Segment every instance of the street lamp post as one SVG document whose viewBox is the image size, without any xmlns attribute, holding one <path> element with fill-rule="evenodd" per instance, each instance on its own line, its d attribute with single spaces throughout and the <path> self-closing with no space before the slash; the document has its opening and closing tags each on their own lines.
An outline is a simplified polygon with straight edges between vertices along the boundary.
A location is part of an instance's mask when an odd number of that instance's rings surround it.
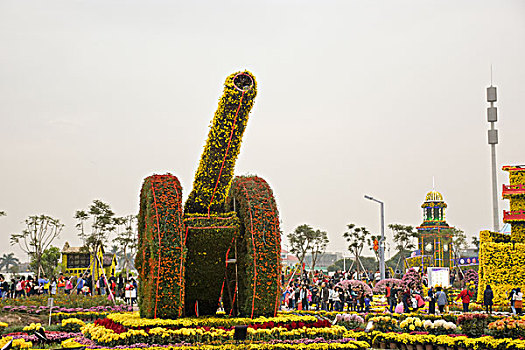
<svg viewBox="0 0 525 350">
<path fill-rule="evenodd" d="M 385 239 L 384 232 L 384 203 L 381 201 L 370 196 L 366 195 L 364 197 L 369 200 L 376 202 L 380 204 L 381 218 L 381 236 L 379 248 L 380 264 L 380 272 L 381 280 L 385 279 L 386 278 L 385 273 L 385 268 L 384 243 Z"/>
</svg>

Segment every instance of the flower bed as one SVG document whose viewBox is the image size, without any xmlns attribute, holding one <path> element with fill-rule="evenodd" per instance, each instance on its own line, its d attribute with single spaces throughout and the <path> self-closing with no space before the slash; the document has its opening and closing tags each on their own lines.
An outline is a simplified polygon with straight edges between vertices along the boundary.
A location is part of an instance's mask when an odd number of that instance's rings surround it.
<svg viewBox="0 0 525 350">
<path fill-rule="evenodd" d="M 107 319 L 98 320 L 94 323 L 85 325 L 82 329 L 84 336 L 92 340 L 99 345 L 115 346 L 120 345 L 128 345 L 137 343 L 158 344 L 164 345 L 183 342 L 194 343 L 226 342 L 234 339 L 234 326 L 241 325 L 247 326 L 247 339 L 251 341 L 286 340 L 305 338 L 312 339 L 321 337 L 325 339 L 340 339 L 347 328 L 342 326 L 332 325 L 330 321 L 312 316 L 300 316 L 288 314 L 270 318 L 260 317 L 254 319 L 242 318 L 218 318 L 214 317 L 167 320 L 168 319 L 141 319 L 137 313 L 124 313 L 122 314 L 110 314 Z"/>
<path fill-rule="evenodd" d="M 54 301 L 54 308 L 79 308 L 86 309 L 113 306 L 113 301 L 107 299 L 107 295 L 97 296 L 88 296 L 72 294 L 67 295 L 65 294 L 57 294 L 52 296 Z M 24 306 L 31 309 L 42 307 L 46 307 L 47 309 L 48 300 L 51 295 L 42 294 L 24 298 L 12 298 L 0 299 L 0 307 L 11 306 Z M 122 304 L 121 302 L 117 301 L 117 304 Z"/>
<path fill-rule="evenodd" d="M 132 311 L 132 307 L 128 305 L 117 305 L 115 306 L 96 306 L 88 308 L 76 307 L 75 308 L 69 307 L 53 307 L 53 315 L 62 314 L 73 314 L 75 315 L 80 313 L 89 314 L 107 314 L 115 312 L 121 312 Z M 18 312 L 32 314 L 36 314 L 49 313 L 49 306 L 23 305 L 7 305 L 2 307 L 2 311 L 7 312 Z"/>
<path fill-rule="evenodd" d="M 417 314 L 407 315 L 369 315 L 365 318 L 355 313 L 337 314 L 311 312 L 307 314 L 280 313 L 275 317 L 242 318 L 208 317 L 177 319 L 141 319 L 137 313 L 114 313 L 103 319 L 87 324 L 78 318 L 63 319 L 58 332 L 45 332 L 51 343 L 47 347 L 60 343 L 64 348 L 83 346 L 90 349 L 189 349 L 248 349 L 252 350 L 267 349 L 353 349 L 378 348 L 442 350 L 481 349 L 525 349 L 525 320 L 517 317 L 489 317 L 483 314 L 445 315 L 444 319 L 438 316 Z M 17 348 L 31 348 L 38 338 L 32 333 L 43 326 L 39 324 L 32 324 L 24 328 L 23 332 L 9 333 L 1 339 L 5 343 L 5 339 L 15 339 Z M 240 342 L 235 340 L 236 326 L 246 325 L 246 340 Z M 368 326 L 366 332 L 362 330 L 367 321 L 373 323 L 372 329 Z"/>
<path fill-rule="evenodd" d="M 495 337 L 502 338 L 506 337 L 513 338 L 525 338 L 525 320 L 521 319 L 516 319 L 511 317 L 507 317 L 493 322 L 488 325 L 488 328 Z"/>
<path fill-rule="evenodd" d="M 77 337 L 83 335 L 79 332 L 65 332 L 57 331 L 59 332 L 50 331 L 46 331 L 46 335 L 50 342 L 60 342 L 69 339 L 73 337 Z M 9 333 L 4 336 L 7 337 L 11 337 L 14 339 L 22 339 L 27 342 L 30 342 L 34 343 L 38 342 L 37 336 L 33 334 L 29 334 L 25 332 L 15 332 L 13 333 Z"/>
<path fill-rule="evenodd" d="M 326 320 L 321 320 L 317 317 L 310 315 L 296 315 L 289 313 L 284 313 L 280 314 L 276 317 L 258 317 L 253 319 L 249 318 L 227 318 L 211 317 L 171 319 L 153 319 L 141 318 L 138 313 L 116 313 L 108 316 L 108 319 L 127 328 L 135 329 L 157 327 L 165 327 L 174 329 L 178 328 L 205 327 L 217 327 L 230 328 L 237 325 L 249 325 L 253 328 L 269 328 L 264 325 L 268 325 L 269 327 L 290 325 L 294 327 L 302 327 L 311 324 L 316 324 L 316 326 L 327 326 L 331 323 Z"/>
<path fill-rule="evenodd" d="M 215 345 L 201 344 L 197 345 L 177 344 L 166 346 L 149 346 L 146 344 L 136 344 L 140 346 L 119 347 L 118 350 L 125 350 L 129 349 L 138 350 L 146 349 L 151 350 L 291 350 L 295 349 L 310 350 L 354 349 L 366 349 L 370 346 L 367 343 L 351 340 L 344 342 L 325 342 L 301 343 L 302 342 L 292 343 L 278 342 L 270 344 L 271 343 L 251 343 L 229 344 Z M 108 348 L 100 347 L 101 350 L 113 349 L 115 348 Z"/>
</svg>

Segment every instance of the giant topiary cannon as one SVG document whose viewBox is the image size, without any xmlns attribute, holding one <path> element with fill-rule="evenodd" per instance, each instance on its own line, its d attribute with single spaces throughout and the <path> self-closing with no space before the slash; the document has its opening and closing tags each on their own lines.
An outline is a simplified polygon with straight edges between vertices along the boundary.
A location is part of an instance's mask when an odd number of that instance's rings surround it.
<svg viewBox="0 0 525 350">
<path fill-rule="evenodd" d="M 177 177 L 170 174 L 150 176 L 144 180 L 140 197 L 138 253 L 136 259 L 136 267 L 139 273 L 139 304 L 142 317 L 174 318 L 183 316 L 215 314 L 218 308 L 224 306 L 227 312 L 244 316 L 276 315 L 280 297 L 280 233 L 278 213 L 272 190 L 264 180 L 255 176 L 233 178 L 235 164 L 240 148 L 242 138 L 257 91 L 256 78 L 248 71 L 233 74 L 227 77 L 224 88 L 195 177 L 192 190 L 183 208 L 182 203 L 182 189 Z"/>
</svg>

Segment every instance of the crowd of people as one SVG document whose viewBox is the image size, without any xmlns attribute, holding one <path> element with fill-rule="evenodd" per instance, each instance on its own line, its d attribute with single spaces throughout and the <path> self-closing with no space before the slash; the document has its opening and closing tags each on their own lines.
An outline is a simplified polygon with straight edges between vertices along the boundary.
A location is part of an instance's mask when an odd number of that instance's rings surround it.
<svg viewBox="0 0 525 350">
<path fill-rule="evenodd" d="M 320 271 L 316 271 L 311 280 L 307 273 L 292 279 L 286 283 L 284 275 L 283 276 L 283 285 L 286 285 L 282 299 L 284 307 L 288 309 L 310 310 L 310 309 L 330 311 L 343 311 L 345 308 L 352 311 L 365 312 L 369 312 L 373 296 L 372 293 L 366 291 L 362 285 L 354 286 L 344 286 L 339 283 L 348 279 L 360 279 L 371 288 L 380 280 L 380 275 L 379 270 L 375 273 L 368 271 L 350 273 L 350 272 L 337 271 L 331 276 L 327 275 Z"/>
<path fill-rule="evenodd" d="M 14 277 L 8 282 L 0 273 L 0 298 L 20 298 L 43 294 L 52 296 L 58 294 L 73 294 L 90 296 L 95 295 L 107 295 L 109 299 L 113 296 L 125 300 L 127 304 L 133 304 L 137 302 L 137 291 L 138 285 L 136 280 L 131 276 L 125 278 L 122 273 L 116 277 L 112 274 L 109 278 L 101 274 L 98 279 L 93 280 L 93 277 L 89 274 L 78 276 L 73 275 L 68 277 L 61 273 L 57 277 L 53 276 L 49 278 L 45 275 L 35 278 L 30 275 L 26 276 Z"/>
<path fill-rule="evenodd" d="M 284 288 L 282 298 L 282 308 L 290 310 L 312 310 L 369 312 L 372 304 L 373 296 L 371 291 L 380 279 L 379 272 L 364 271 L 360 273 L 355 271 L 351 272 L 337 271 L 330 276 L 320 271 L 316 271 L 312 276 L 305 272 L 286 282 L 284 273 L 282 277 Z M 119 298 L 131 305 L 137 303 L 137 294 L 138 282 L 131 276 L 125 277 L 123 272 L 116 277 L 112 274 L 109 278 L 102 274 L 94 282 L 91 275 L 65 277 L 62 273 L 57 277 L 42 276 L 38 278 L 27 276 L 13 277 L 9 282 L 0 273 L 0 298 L 20 298 L 43 294 L 52 296 L 57 294 L 100 295 Z M 445 312 L 450 301 L 447 291 L 440 286 L 430 287 L 425 296 L 419 286 L 412 285 L 401 287 L 387 283 L 384 289 L 384 295 L 388 305 L 384 312 L 399 313 L 408 313 L 424 307 L 428 302 L 428 312 L 432 314 Z M 523 306 L 523 294 L 520 288 L 514 288 L 507 294 L 512 314 L 521 314 Z M 456 297 L 455 301 L 461 300 L 464 312 L 469 312 L 469 306 L 474 296 L 474 285 L 467 283 L 463 289 Z M 483 292 L 483 305 L 487 313 L 492 313 L 494 294 L 491 288 L 488 284 Z M 361 280 L 361 284 L 342 283 L 347 280 Z"/>
<path fill-rule="evenodd" d="M 299 276 L 293 276 L 287 281 L 283 273 L 281 282 L 285 286 L 281 300 L 283 308 L 289 310 L 303 310 L 347 311 L 369 312 L 374 295 L 370 291 L 380 279 L 378 270 L 375 274 L 367 270 L 360 273 L 352 272 L 337 271 L 332 275 L 327 275 L 320 271 L 316 271 L 312 276 L 305 272 Z M 388 305 L 384 311 L 392 313 L 407 313 L 416 311 L 428 305 L 428 313 L 432 314 L 448 312 L 450 302 L 461 301 L 463 312 L 469 312 L 471 303 L 476 296 L 474 283 L 464 283 L 464 287 L 454 299 L 448 295 L 448 291 L 439 285 L 430 288 L 424 293 L 420 286 L 410 285 L 401 287 L 388 282 L 384 288 L 384 295 Z M 510 305 L 512 314 L 521 314 L 523 295 L 520 288 L 513 288 L 507 295 Z M 492 313 L 494 294 L 491 288 L 488 284 L 483 292 L 483 306 L 487 313 Z M 346 280 L 360 280 L 362 284 L 341 283 Z M 458 276 L 451 274 L 451 283 Z M 426 280 L 423 274 L 422 283 L 426 286 Z M 370 289 L 362 286 L 367 285 Z"/>
</svg>

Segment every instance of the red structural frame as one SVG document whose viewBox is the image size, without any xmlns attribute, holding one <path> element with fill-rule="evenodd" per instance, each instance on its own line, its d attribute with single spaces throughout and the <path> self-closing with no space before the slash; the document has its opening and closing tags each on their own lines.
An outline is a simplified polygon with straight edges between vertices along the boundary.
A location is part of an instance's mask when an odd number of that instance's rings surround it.
<svg viewBox="0 0 525 350">
<path fill-rule="evenodd" d="M 511 221 L 525 221 L 525 210 L 522 210 L 518 211 L 504 211 L 503 214 L 503 220 L 504 222 Z"/>
<path fill-rule="evenodd" d="M 503 196 L 510 195 L 514 195 L 525 194 L 525 184 L 509 185 L 507 185 L 503 184 L 502 194 Z"/>
</svg>

